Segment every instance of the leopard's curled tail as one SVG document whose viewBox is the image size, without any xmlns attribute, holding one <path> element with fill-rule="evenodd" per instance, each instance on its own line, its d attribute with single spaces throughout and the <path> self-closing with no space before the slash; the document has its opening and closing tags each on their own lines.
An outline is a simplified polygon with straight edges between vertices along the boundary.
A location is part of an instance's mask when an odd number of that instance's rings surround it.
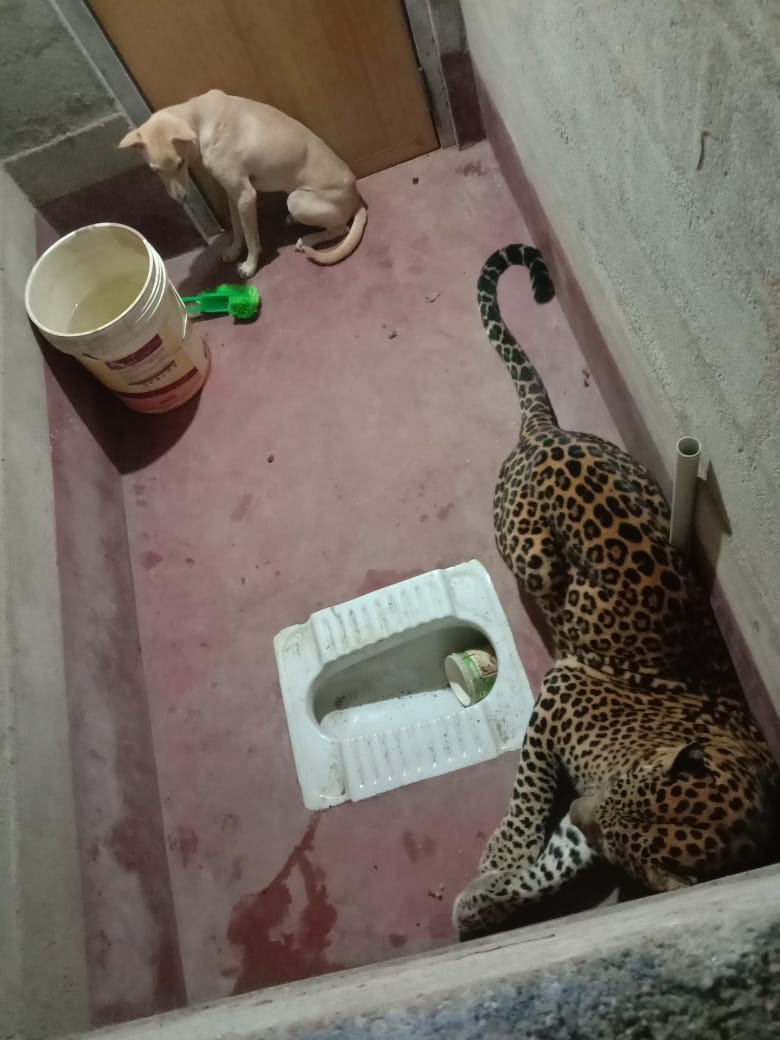
<svg viewBox="0 0 780 1040">
<path fill-rule="evenodd" d="M 510 373 L 522 406 L 524 420 L 546 420 L 557 426 L 555 414 L 542 381 L 536 370 L 504 321 L 497 301 L 497 288 L 499 277 L 512 265 L 522 265 L 528 269 L 535 301 L 540 304 L 548 302 L 554 297 L 554 287 L 547 267 L 538 249 L 531 246 L 513 244 L 492 254 L 484 264 L 477 285 L 479 307 L 483 324 L 489 338 Z"/>
</svg>

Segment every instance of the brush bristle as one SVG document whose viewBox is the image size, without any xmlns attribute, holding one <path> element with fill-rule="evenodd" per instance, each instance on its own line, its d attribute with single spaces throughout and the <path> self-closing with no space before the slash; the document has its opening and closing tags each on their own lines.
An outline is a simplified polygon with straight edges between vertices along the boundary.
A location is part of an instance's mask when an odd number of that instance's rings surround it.
<svg viewBox="0 0 780 1040">
<path fill-rule="evenodd" d="M 230 316 L 242 320 L 247 320 L 255 317 L 258 311 L 258 299 L 252 299 L 248 297 L 243 299 L 239 298 L 230 299 L 228 305 L 228 312 Z"/>
<path fill-rule="evenodd" d="M 256 316 L 260 305 L 260 295 L 258 289 L 253 285 L 220 285 L 216 291 L 228 297 L 228 315 L 241 320 L 248 320 Z"/>
</svg>

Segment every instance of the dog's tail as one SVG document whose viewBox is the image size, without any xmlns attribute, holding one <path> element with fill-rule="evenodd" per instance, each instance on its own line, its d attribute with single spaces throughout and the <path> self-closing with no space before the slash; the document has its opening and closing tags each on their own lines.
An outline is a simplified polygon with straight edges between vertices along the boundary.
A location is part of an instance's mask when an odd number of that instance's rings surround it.
<svg viewBox="0 0 780 1040">
<path fill-rule="evenodd" d="M 352 224 L 346 236 L 338 245 L 330 249 L 319 250 L 310 246 L 304 246 L 302 250 L 308 259 L 318 264 L 325 265 L 330 265 L 338 263 L 350 255 L 358 246 L 362 238 L 367 222 L 367 208 L 363 203 L 354 216 Z"/>
</svg>

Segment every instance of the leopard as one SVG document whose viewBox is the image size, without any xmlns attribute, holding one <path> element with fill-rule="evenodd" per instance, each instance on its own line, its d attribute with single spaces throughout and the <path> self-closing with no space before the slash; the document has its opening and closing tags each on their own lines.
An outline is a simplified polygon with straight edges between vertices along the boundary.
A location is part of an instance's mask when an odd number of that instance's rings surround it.
<svg viewBox="0 0 780 1040">
<path fill-rule="evenodd" d="M 520 404 L 519 440 L 501 467 L 494 495 L 493 517 L 496 545 L 550 650 L 552 665 L 543 679 L 523 741 L 508 810 L 484 847 L 476 877 L 461 891 L 453 903 L 453 924 L 460 941 L 515 927 L 534 906 L 555 904 L 565 886 L 599 862 L 649 893 L 668 892 L 770 862 L 777 850 L 779 772 L 770 750 L 750 712 L 705 589 L 687 553 L 670 544 L 670 507 L 650 471 L 622 448 L 595 435 L 562 429 L 538 372 L 505 323 L 498 302 L 498 279 L 513 265 L 527 268 L 535 303 L 547 304 L 556 294 L 547 264 L 535 246 L 514 244 L 490 254 L 478 278 L 478 302 L 484 330 L 511 376 Z"/>
</svg>

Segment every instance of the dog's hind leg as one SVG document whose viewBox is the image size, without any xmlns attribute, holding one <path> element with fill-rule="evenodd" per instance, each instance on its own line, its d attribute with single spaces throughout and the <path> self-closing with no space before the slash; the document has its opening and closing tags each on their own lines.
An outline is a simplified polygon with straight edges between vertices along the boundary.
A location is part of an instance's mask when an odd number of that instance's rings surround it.
<svg viewBox="0 0 780 1040">
<path fill-rule="evenodd" d="M 295 247 L 316 264 L 329 265 L 338 263 L 353 252 L 361 240 L 366 224 L 366 207 L 354 186 L 327 190 L 297 189 L 288 196 L 288 210 L 301 223 L 324 229 L 300 238 Z M 314 245 L 342 236 L 341 242 L 331 248 L 315 249 Z"/>
<path fill-rule="evenodd" d="M 287 199 L 287 208 L 292 217 L 301 224 L 332 230 L 345 226 L 354 214 L 358 206 L 353 206 L 351 198 L 345 198 L 343 192 L 329 191 L 316 192 L 308 188 L 299 188 L 290 193 Z"/>
<path fill-rule="evenodd" d="M 301 251 L 307 246 L 313 247 L 342 237 L 347 234 L 349 230 L 348 225 L 345 224 L 341 226 L 308 233 L 300 237 L 296 243 L 296 250 Z"/>
<path fill-rule="evenodd" d="M 295 247 L 300 250 L 305 246 L 313 246 L 334 240 L 348 233 L 348 221 L 354 214 L 350 207 L 350 203 L 340 194 L 317 193 L 309 189 L 303 188 L 294 190 L 288 197 L 287 206 L 290 214 L 297 223 L 324 229 L 302 236 Z"/>
</svg>

